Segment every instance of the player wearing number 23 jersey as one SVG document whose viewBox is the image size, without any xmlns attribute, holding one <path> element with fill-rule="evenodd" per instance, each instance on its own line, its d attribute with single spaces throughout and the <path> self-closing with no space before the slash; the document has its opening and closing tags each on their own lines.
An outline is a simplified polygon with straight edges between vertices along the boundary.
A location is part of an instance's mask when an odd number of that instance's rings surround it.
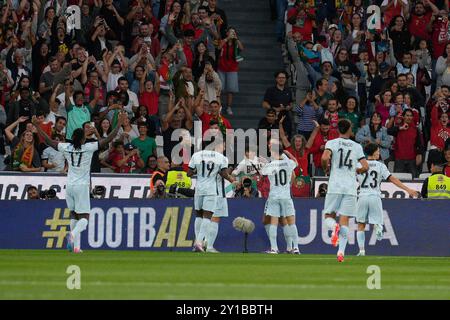
<svg viewBox="0 0 450 320">
<path fill-rule="evenodd" d="M 356 219 L 358 223 L 357 240 L 360 251 L 358 255 L 365 256 L 365 228 L 367 223 L 374 225 L 377 240 L 383 240 L 383 212 L 380 187 L 382 180 L 388 180 L 400 188 L 406 191 L 412 196 L 417 196 L 417 192 L 409 188 L 390 173 L 385 164 L 377 161 L 380 157 L 380 151 L 378 145 L 373 143 L 369 143 L 364 150 L 368 157 L 369 170 L 364 173 L 358 175 L 358 180 L 360 183 L 360 189 L 357 207 L 357 217 Z"/>
</svg>

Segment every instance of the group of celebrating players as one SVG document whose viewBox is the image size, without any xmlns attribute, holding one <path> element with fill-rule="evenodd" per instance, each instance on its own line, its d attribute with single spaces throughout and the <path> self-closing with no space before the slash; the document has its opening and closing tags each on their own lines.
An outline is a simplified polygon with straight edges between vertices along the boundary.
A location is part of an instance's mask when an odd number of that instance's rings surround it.
<svg viewBox="0 0 450 320">
<path fill-rule="evenodd" d="M 327 142 L 322 158 L 322 167 L 329 176 L 328 188 L 323 213 L 326 227 L 331 231 L 331 245 L 338 247 L 337 260 L 343 263 L 348 237 L 350 217 L 355 217 L 358 223 L 357 240 L 360 251 L 359 256 L 365 256 L 365 228 L 367 223 L 374 225 L 377 239 L 383 240 L 383 214 L 380 187 L 382 181 L 387 180 L 404 190 L 412 197 L 418 197 L 418 192 L 407 187 L 391 174 L 384 163 L 380 162 L 380 150 L 377 144 L 367 144 L 364 151 L 360 145 L 349 138 L 353 135 L 351 122 L 345 119 L 338 121 L 339 138 Z M 224 191 L 224 179 L 234 183 L 234 178 L 228 172 L 228 160 L 223 154 L 223 145 L 217 145 L 215 151 L 203 150 L 194 154 L 190 160 L 188 176 L 197 175 L 197 186 L 195 190 L 194 204 L 197 215 L 195 222 L 195 238 L 194 251 L 203 252 L 219 252 L 213 247 L 218 233 L 219 218 L 228 216 L 227 202 Z M 282 151 L 279 140 L 270 140 L 271 160 L 262 169 L 262 175 L 267 176 L 270 182 L 270 192 L 265 206 L 264 215 L 270 218 L 265 227 L 270 243 L 270 248 L 267 253 L 278 254 L 277 235 L 278 223 L 282 223 L 288 253 L 299 254 L 298 243 L 298 232 L 295 220 L 296 213 L 291 194 L 291 183 L 294 171 L 298 164 L 295 158 L 287 150 Z"/>
<path fill-rule="evenodd" d="M 364 256 L 365 228 L 367 223 L 374 225 L 378 241 L 383 238 L 383 212 L 381 198 L 380 185 L 383 180 L 388 180 L 414 197 L 418 197 L 418 192 L 407 187 L 391 174 L 383 163 L 379 162 L 380 152 L 378 144 L 367 144 L 363 152 L 361 145 L 350 139 L 352 132 L 351 122 L 342 118 L 338 123 L 339 138 L 327 142 L 321 160 L 323 169 L 329 176 L 328 188 L 323 211 L 325 225 L 331 232 L 331 245 L 338 247 L 337 260 L 343 263 L 348 237 L 350 217 L 355 217 L 358 223 L 357 240 L 360 251 L 358 256 Z M 225 145 L 217 143 L 212 150 L 204 149 L 193 154 L 189 163 L 188 177 L 196 174 L 197 178 L 194 199 L 196 214 L 194 225 L 195 232 L 194 251 L 201 252 L 218 253 L 214 246 L 218 234 L 220 218 L 228 216 L 228 210 L 224 180 L 234 183 L 235 179 L 228 171 L 228 159 L 223 154 Z M 110 142 L 117 133 L 113 131 L 105 138 L 97 142 L 86 143 L 86 138 L 82 129 L 75 130 L 71 143 L 62 143 L 51 140 L 39 126 L 37 119 L 33 117 L 33 123 L 48 145 L 63 153 L 68 163 L 68 177 L 66 191 L 66 202 L 71 213 L 70 230 L 66 237 L 68 251 L 81 254 L 80 235 L 87 228 L 90 209 L 90 165 L 93 153 L 103 145 Z M 270 161 L 262 168 L 261 175 L 269 177 L 270 189 L 264 212 L 265 227 L 270 243 L 270 248 L 267 253 L 278 254 L 277 235 L 278 223 L 282 224 L 288 253 L 300 254 L 298 246 L 298 232 L 295 219 L 296 213 L 291 194 L 291 183 L 294 171 L 298 164 L 294 156 L 282 148 L 280 141 L 272 139 L 270 143 Z M 119 115 L 119 129 L 126 116 L 124 113 Z M 219 129 L 216 134 L 221 134 Z"/>
</svg>

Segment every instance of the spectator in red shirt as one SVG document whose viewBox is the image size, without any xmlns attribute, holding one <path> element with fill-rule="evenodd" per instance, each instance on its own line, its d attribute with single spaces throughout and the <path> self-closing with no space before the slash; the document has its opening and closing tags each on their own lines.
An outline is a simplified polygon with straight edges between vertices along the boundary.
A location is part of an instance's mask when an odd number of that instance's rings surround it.
<svg viewBox="0 0 450 320">
<path fill-rule="evenodd" d="M 432 153 L 437 153 L 441 154 L 445 148 L 445 143 L 450 137 L 449 116 L 450 112 L 448 104 L 444 98 L 440 97 L 433 107 L 431 113 L 430 151 L 429 159 L 433 158 Z M 431 167 L 431 163 L 428 163 L 429 167 Z"/>
<path fill-rule="evenodd" d="M 119 140 L 114 142 L 113 146 L 113 150 L 110 154 L 107 162 L 108 162 L 113 169 L 115 173 L 139 173 L 140 169 L 144 167 L 144 163 L 139 154 L 139 150 L 131 144 L 124 145 L 122 141 Z"/>
<path fill-rule="evenodd" d="M 50 137 L 52 134 L 52 132 L 53 122 L 45 122 L 45 113 L 42 111 L 40 110 L 36 112 L 36 116 L 39 123 L 39 127 Z M 45 141 L 43 136 L 39 135 L 39 143 L 44 143 Z"/>
<path fill-rule="evenodd" d="M 396 140 L 394 146 L 395 163 L 394 168 L 394 172 L 408 172 L 412 173 L 414 179 L 418 177 L 418 172 L 417 168 L 422 162 L 423 143 L 422 140 L 421 132 L 413 123 L 414 116 L 412 110 L 406 109 L 403 113 L 404 123 L 400 126 L 395 126 L 389 129 L 388 130 L 388 134 L 395 136 Z"/>
<path fill-rule="evenodd" d="M 306 147 L 313 156 L 313 161 L 315 168 L 315 176 L 324 176 L 325 174 L 322 168 L 321 163 L 321 158 L 327 141 L 332 140 L 340 136 L 336 131 L 330 130 L 330 123 L 328 119 L 322 118 L 319 123 L 314 121 L 316 126 L 311 135 L 306 145 Z"/>
<path fill-rule="evenodd" d="M 158 72 L 155 72 L 155 84 L 150 80 L 147 79 L 147 71 L 144 71 L 144 76 L 140 80 L 140 88 L 139 101 L 140 105 L 143 105 L 147 107 L 148 115 L 150 116 L 158 114 L 158 102 L 160 90 L 160 83 L 159 76 Z"/>
<path fill-rule="evenodd" d="M 202 99 L 200 99 L 201 103 L 196 104 L 195 111 L 198 116 L 202 122 L 202 135 L 210 128 L 210 123 L 212 119 L 218 122 L 220 130 L 221 130 L 222 134 L 226 134 L 226 129 L 230 129 L 232 128 L 230 123 L 225 117 L 220 114 L 221 107 L 220 102 L 216 101 L 212 101 L 209 105 L 209 113 L 204 112 L 203 104 Z"/>
<path fill-rule="evenodd" d="M 395 1 L 391 0 L 384 0 L 380 7 L 384 17 L 384 23 L 385 25 L 389 25 L 392 19 L 396 16 L 404 16 L 408 15 L 409 11 L 408 4 L 408 0 L 399 0 Z"/>
<path fill-rule="evenodd" d="M 338 102 L 336 98 L 332 98 L 328 100 L 328 104 L 327 109 L 322 116 L 330 122 L 330 131 L 332 131 L 338 135 L 337 126 L 339 119 L 338 110 L 337 112 L 338 106 Z"/>
<path fill-rule="evenodd" d="M 130 50 L 131 54 L 136 54 L 140 51 L 143 44 L 145 43 L 149 49 L 151 54 L 154 59 L 159 55 L 161 49 L 160 44 L 158 37 L 153 35 L 154 25 L 150 24 L 144 23 L 139 26 L 139 34 L 133 41 Z"/>
<path fill-rule="evenodd" d="M 288 23 L 292 24 L 292 32 L 293 34 L 297 32 L 301 34 L 303 40 L 308 41 L 312 41 L 313 28 L 315 28 L 315 23 L 314 16 L 307 10 L 302 2 L 297 2 L 296 6 L 288 11 L 287 18 Z"/>
<path fill-rule="evenodd" d="M 240 40 L 239 40 L 235 29 L 229 28 L 227 32 L 227 37 L 221 41 L 219 46 L 220 54 L 218 61 L 218 72 L 222 85 L 222 91 L 226 92 L 227 98 L 226 112 L 230 115 L 232 115 L 232 106 L 233 94 L 239 92 L 238 79 L 238 72 L 239 68 L 237 59 L 240 51 L 244 50 L 244 48 Z"/>
<path fill-rule="evenodd" d="M 309 176 L 308 169 L 309 149 L 305 148 L 307 143 L 305 137 L 299 134 L 294 135 L 290 142 L 287 138 L 284 132 L 282 124 L 280 127 L 280 137 L 282 141 L 284 149 L 295 157 L 298 165 L 294 172 L 296 178 L 294 182 L 291 187 L 291 192 L 293 197 L 309 197 L 309 188 L 310 184 L 306 183 L 304 179 L 300 178 L 298 179 L 296 177 Z M 282 122 L 282 118 L 280 122 Z"/>
<path fill-rule="evenodd" d="M 448 22 L 449 24 L 448 16 L 448 12 L 445 10 L 440 10 L 438 14 L 436 15 L 433 14 L 429 23 L 426 28 L 427 32 L 432 32 L 431 36 L 433 52 L 433 58 L 437 59 L 444 54 L 445 48 L 449 40 L 448 33 Z"/>
<path fill-rule="evenodd" d="M 301 176 L 299 175 L 307 176 L 309 175 L 308 170 L 308 166 L 309 150 L 306 146 L 307 144 L 306 140 L 303 135 L 298 134 L 294 135 L 290 142 L 284 132 L 281 125 L 280 127 L 280 137 L 282 141 L 285 150 L 292 154 L 296 159 L 298 163 L 298 165 L 294 172 L 296 176 Z"/>
<path fill-rule="evenodd" d="M 389 90 L 385 90 L 381 95 L 381 100 L 378 95 L 374 97 L 377 101 L 377 103 L 375 109 L 381 116 L 381 125 L 384 126 L 386 125 L 388 120 L 389 120 L 390 115 L 389 113 L 391 105 L 392 97 L 392 92 Z"/>
<path fill-rule="evenodd" d="M 427 0 L 423 0 L 423 2 L 417 2 L 412 13 L 411 14 L 409 24 L 409 31 L 416 39 L 430 40 L 430 33 L 425 29 L 429 23 L 433 14 L 438 14 L 439 10 L 431 1 Z M 430 8 L 432 10 L 426 10 Z"/>
</svg>

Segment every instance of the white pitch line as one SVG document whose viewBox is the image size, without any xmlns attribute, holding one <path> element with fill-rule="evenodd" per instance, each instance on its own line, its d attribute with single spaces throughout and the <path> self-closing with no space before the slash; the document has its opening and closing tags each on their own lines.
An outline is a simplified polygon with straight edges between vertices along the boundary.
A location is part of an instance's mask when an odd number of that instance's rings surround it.
<svg viewBox="0 0 450 320">
<path fill-rule="evenodd" d="M 86 289 L 86 286 L 134 286 L 139 287 L 150 286 L 165 286 L 169 287 L 173 286 L 186 287 L 200 287 L 221 288 L 226 287 L 249 288 L 279 288 L 302 289 L 328 288 L 331 289 L 339 288 L 356 289 L 366 288 L 365 283 L 361 285 L 324 285 L 302 284 L 243 284 L 221 283 L 203 283 L 181 282 L 177 283 L 167 282 L 125 282 L 93 281 L 83 281 L 82 284 Z M 0 281 L 0 285 L 19 286 L 27 285 L 36 286 L 60 286 L 64 287 L 66 283 L 63 281 L 59 282 L 53 281 L 45 282 L 47 281 Z M 400 289 L 409 290 L 413 289 L 440 290 L 450 290 L 450 287 L 445 285 L 428 285 L 424 286 L 418 285 L 383 285 L 382 289 Z"/>
</svg>

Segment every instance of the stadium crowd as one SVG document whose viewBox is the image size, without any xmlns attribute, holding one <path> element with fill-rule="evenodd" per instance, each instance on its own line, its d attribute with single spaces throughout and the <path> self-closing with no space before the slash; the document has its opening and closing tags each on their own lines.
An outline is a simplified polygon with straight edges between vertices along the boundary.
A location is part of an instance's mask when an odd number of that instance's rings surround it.
<svg viewBox="0 0 450 320">
<path fill-rule="evenodd" d="M 202 132 L 213 126 L 223 132 L 231 127 L 233 95 L 238 92 L 238 70 L 244 48 L 237 30 L 229 27 L 227 15 L 215 0 L 116 0 L 5 0 L 1 8 L 0 47 L 0 169 L 27 172 L 65 172 L 67 168 L 61 153 L 46 146 L 30 122 L 33 115 L 38 117 L 42 129 L 58 141 L 69 141 L 75 128 L 83 128 L 92 142 L 104 137 L 116 127 L 119 111 L 124 110 L 130 115 L 113 142 L 94 156 L 91 172 L 152 173 L 158 170 L 157 162 L 164 158 L 157 151 L 159 145 L 171 166 L 187 170 L 186 163 L 172 163 L 171 152 L 178 141 L 171 141 L 171 134 L 180 127 L 193 132 L 195 121 L 202 121 Z M 279 129 L 283 146 L 295 155 L 300 165 L 296 171 L 297 178 L 293 188 L 294 196 L 309 195 L 310 176 L 324 175 L 319 162 L 326 142 L 337 137 L 337 121 L 345 117 L 353 123 L 354 139 L 363 145 L 373 141 L 380 146 L 382 160 L 387 163 L 394 161 L 394 172 L 411 172 L 413 179 L 428 170 L 425 160 L 438 157 L 446 163 L 445 174 L 450 177 L 449 117 L 450 91 L 450 33 L 448 0 L 303 1 L 273 0 L 273 16 L 277 19 L 276 34 L 287 69 L 276 73 L 275 85 L 267 90 L 262 103 L 267 115 L 254 127 L 260 129 Z M 252 185 L 242 184 L 235 195 L 246 197 L 266 193 L 267 183 L 258 177 L 264 161 L 258 157 L 258 150 L 246 149 L 246 157 L 234 170 L 233 174 L 252 178 Z M 79 10 L 79 28 L 68 23 Z M 370 9 L 369 5 L 377 5 L 381 10 Z"/>
<path fill-rule="evenodd" d="M 380 146 L 382 160 L 387 164 L 392 163 L 394 172 L 411 173 L 412 178 L 418 178 L 422 172 L 429 172 L 431 159 L 446 163 L 445 173 L 450 176 L 450 128 L 449 124 L 450 82 L 450 45 L 449 0 L 429 0 L 409 1 L 405 0 L 379 1 L 356 0 L 342 1 L 290 1 L 277 0 L 272 3 L 273 17 L 276 21 L 276 37 L 281 46 L 287 72 L 276 73 L 276 87 L 267 90 L 265 100 L 275 111 L 268 108 L 265 122 L 273 122 L 272 127 L 280 128 L 284 146 L 296 152 L 306 168 L 310 153 L 315 169 L 313 175 L 324 175 L 319 161 L 326 142 L 337 137 L 337 121 L 343 117 L 353 123 L 354 140 L 364 145 L 373 141 Z M 295 95 L 289 95 L 289 87 L 295 88 Z M 290 141 L 292 130 L 298 134 Z M 287 111 L 292 108 L 292 116 Z"/>
</svg>

